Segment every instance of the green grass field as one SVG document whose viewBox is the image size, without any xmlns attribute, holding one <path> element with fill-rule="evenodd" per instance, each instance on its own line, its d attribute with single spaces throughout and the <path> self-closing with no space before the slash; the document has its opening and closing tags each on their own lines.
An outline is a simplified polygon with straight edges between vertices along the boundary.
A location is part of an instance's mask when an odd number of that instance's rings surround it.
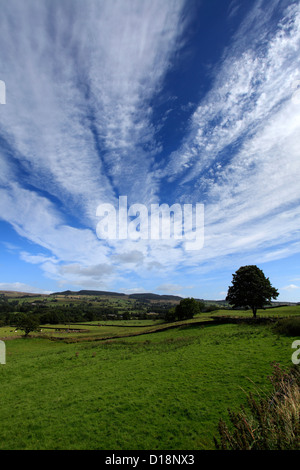
<svg viewBox="0 0 300 470">
<path fill-rule="evenodd" d="M 192 323 L 189 327 L 173 329 L 152 334 L 109 340 L 68 343 L 35 337 L 6 340 L 6 365 L 0 365 L 0 398 L 1 402 L 0 433 L 0 449 L 66 449 L 147 450 L 214 449 L 213 436 L 217 436 L 217 426 L 220 418 L 228 418 L 227 408 L 238 409 L 241 403 L 246 403 L 246 392 L 266 393 L 270 386 L 267 377 L 271 372 L 271 362 L 278 362 L 285 367 L 291 366 L 292 342 L 295 338 L 276 335 L 268 326 L 239 324 L 197 326 Z M 125 328 L 111 327 L 101 327 L 104 335 L 111 328 L 123 335 Z M 286 316 L 297 314 L 295 308 L 285 312 Z M 5 337 L 5 330 L 0 328 L 0 338 Z"/>
</svg>

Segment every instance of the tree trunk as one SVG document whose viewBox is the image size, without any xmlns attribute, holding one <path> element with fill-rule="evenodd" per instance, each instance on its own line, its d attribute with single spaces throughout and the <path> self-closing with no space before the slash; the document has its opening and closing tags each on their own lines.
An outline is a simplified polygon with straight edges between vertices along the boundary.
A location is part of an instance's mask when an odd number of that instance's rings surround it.
<svg viewBox="0 0 300 470">
<path fill-rule="evenodd" d="M 253 315 L 254 318 L 256 318 L 257 308 L 256 307 L 252 307 Z"/>
</svg>

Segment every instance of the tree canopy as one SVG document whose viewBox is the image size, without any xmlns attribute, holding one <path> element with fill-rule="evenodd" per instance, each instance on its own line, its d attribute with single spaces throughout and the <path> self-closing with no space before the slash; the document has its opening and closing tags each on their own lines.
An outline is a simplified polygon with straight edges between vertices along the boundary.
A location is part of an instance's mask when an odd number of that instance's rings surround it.
<svg viewBox="0 0 300 470">
<path fill-rule="evenodd" d="M 255 265 L 247 265 L 239 268 L 233 276 L 232 285 L 229 287 L 226 299 L 228 302 L 236 308 L 243 307 L 251 307 L 255 319 L 257 310 L 259 308 L 263 308 L 267 305 L 271 304 L 271 300 L 277 298 L 279 294 L 277 290 L 271 284 L 269 278 L 266 278 L 262 270 Z"/>
<path fill-rule="evenodd" d="M 197 314 L 201 312 L 203 305 L 202 303 L 198 301 L 193 298 L 186 298 L 181 300 L 179 304 L 176 306 L 175 313 L 177 319 L 180 320 L 192 318 Z"/>
<path fill-rule="evenodd" d="M 15 327 L 20 330 L 23 330 L 25 334 L 25 337 L 27 337 L 29 333 L 33 331 L 37 331 L 39 328 L 40 322 L 38 317 L 37 316 L 30 313 L 28 314 L 22 313 L 22 314 L 18 316 Z"/>
</svg>

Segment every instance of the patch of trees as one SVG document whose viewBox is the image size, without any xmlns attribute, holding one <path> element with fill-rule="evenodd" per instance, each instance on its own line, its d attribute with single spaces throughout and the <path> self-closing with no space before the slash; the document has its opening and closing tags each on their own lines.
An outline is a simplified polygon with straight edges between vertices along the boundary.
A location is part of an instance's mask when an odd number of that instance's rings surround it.
<svg viewBox="0 0 300 470">
<path fill-rule="evenodd" d="M 77 302 L 69 301 L 62 302 L 51 298 L 40 301 L 35 300 L 31 302 L 27 301 L 9 300 L 2 296 L 0 299 L 0 325 L 14 325 L 19 314 L 31 314 L 39 317 L 41 325 L 46 324 L 63 324 L 81 322 L 122 319 L 159 319 L 167 321 L 173 321 L 181 319 L 190 318 L 197 313 L 211 311 L 217 308 L 210 305 L 205 305 L 203 301 L 196 300 L 182 299 L 175 308 L 170 309 L 170 303 L 164 301 L 149 305 L 148 300 L 138 300 L 126 306 L 121 302 L 117 304 L 104 300 L 100 303 L 93 298 Z"/>
<path fill-rule="evenodd" d="M 123 319 L 132 319 L 136 318 L 143 319 L 154 319 L 153 314 L 148 314 L 146 306 L 142 304 L 134 305 L 124 310 L 109 304 L 101 304 L 94 302 L 88 302 L 86 301 L 63 304 L 59 302 L 54 303 L 50 301 L 48 303 L 28 302 L 9 301 L 6 299 L 0 299 L 0 325 L 10 325 L 15 326 L 17 320 L 20 314 L 28 314 L 39 317 L 41 325 L 46 324 L 56 324 L 106 320 Z M 165 311 L 163 308 L 161 312 L 156 314 L 155 318 L 164 318 Z"/>
<path fill-rule="evenodd" d="M 196 315 L 204 311 L 205 307 L 204 302 L 195 300 L 194 298 L 186 298 L 181 300 L 179 304 L 175 307 L 169 309 L 165 317 L 165 321 L 178 321 L 192 318 Z"/>
</svg>

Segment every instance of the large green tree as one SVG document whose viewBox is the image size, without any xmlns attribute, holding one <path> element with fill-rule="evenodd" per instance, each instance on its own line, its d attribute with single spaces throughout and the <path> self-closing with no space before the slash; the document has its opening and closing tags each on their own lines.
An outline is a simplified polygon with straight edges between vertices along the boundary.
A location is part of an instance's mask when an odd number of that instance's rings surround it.
<svg viewBox="0 0 300 470">
<path fill-rule="evenodd" d="M 23 330 L 24 332 L 24 336 L 26 337 L 28 336 L 30 332 L 39 330 L 40 321 L 38 316 L 31 313 L 27 314 L 23 313 L 18 316 L 18 317 L 15 325 L 17 330 Z"/>
<path fill-rule="evenodd" d="M 232 285 L 229 287 L 226 299 L 228 302 L 236 308 L 243 307 L 250 307 L 252 310 L 254 318 L 256 318 L 257 310 L 259 308 L 264 308 L 265 305 L 271 304 L 271 300 L 277 298 L 279 294 L 277 290 L 271 284 L 269 278 L 266 278 L 262 270 L 255 265 L 247 265 L 239 268 L 233 276 Z"/>
</svg>

